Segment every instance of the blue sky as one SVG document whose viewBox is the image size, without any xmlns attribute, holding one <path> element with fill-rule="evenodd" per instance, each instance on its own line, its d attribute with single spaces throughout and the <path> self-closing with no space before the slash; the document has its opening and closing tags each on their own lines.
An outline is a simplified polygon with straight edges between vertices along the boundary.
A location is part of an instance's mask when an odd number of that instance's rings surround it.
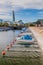
<svg viewBox="0 0 43 65">
<path fill-rule="evenodd" d="M 23 9 L 17 12 L 15 12 L 16 16 L 17 21 L 18 20 L 21 19 L 25 22 L 34 22 L 38 20 L 36 19 L 43 19 L 43 10 L 31 9 Z"/>
<path fill-rule="evenodd" d="M 16 21 L 21 20 L 23 20 L 24 23 L 29 22 L 34 22 L 38 20 L 36 19 L 43 19 L 43 0 L 1 0 L 0 3 L 0 19 L 7 20 L 13 21 L 12 20 L 12 10 L 16 11 L 15 12 L 15 17 Z"/>
</svg>

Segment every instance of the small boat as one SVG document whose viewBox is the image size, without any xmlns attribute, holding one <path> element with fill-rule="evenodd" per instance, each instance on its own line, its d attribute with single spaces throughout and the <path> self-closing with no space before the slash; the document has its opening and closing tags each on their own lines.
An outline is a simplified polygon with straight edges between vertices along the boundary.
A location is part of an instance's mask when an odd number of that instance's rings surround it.
<svg viewBox="0 0 43 65">
<path fill-rule="evenodd" d="M 33 43 L 34 41 L 34 37 L 33 39 L 31 35 L 24 35 L 15 39 L 20 42 L 26 42 Z"/>
<path fill-rule="evenodd" d="M 26 33 L 28 32 L 24 33 L 26 32 L 19 34 L 19 36 L 26 35 L 32 35 L 32 33 Z"/>
</svg>

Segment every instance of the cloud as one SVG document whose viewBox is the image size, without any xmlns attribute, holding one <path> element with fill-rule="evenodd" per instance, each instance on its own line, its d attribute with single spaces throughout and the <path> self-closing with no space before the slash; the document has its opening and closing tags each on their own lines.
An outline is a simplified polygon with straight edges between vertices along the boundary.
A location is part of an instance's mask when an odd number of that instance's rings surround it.
<svg viewBox="0 0 43 65">
<path fill-rule="evenodd" d="M 39 11 L 41 12 L 38 12 L 38 14 L 42 14 L 43 16 L 43 11 Z"/>
<path fill-rule="evenodd" d="M 11 17 L 12 11 L 10 13 L 10 9 L 4 8 L 0 8 L 0 18 L 4 19 L 7 18 Z"/>
<path fill-rule="evenodd" d="M 11 6 L 8 2 L 7 4 L 7 0 L 1 0 L 0 3 L 0 19 L 11 19 L 12 18 L 11 15 L 12 10 L 11 12 Z"/>
<path fill-rule="evenodd" d="M 8 19 L 12 20 L 12 17 L 7 15 L 0 15 L 0 19 L 6 20 L 10 20 Z"/>
<path fill-rule="evenodd" d="M 43 10 L 39 12 L 38 11 L 38 16 L 43 17 Z"/>
<path fill-rule="evenodd" d="M 6 18 L 5 15 L 6 15 L 8 19 L 8 16 L 10 18 L 9 12 L 10 14 L 12 11 L 13 10 L 17 11 L 21 9 L 30 9 L 28 8 L 33 9 L 43 9 L 43 0 L 0 0 L 0 18 Z"/>
<path fill-rule="evenodd" d="M 0 3 L 1 7 L 5 8 L 14 9 L 24 8 L 24 9 L 28 8 L 37 9 L 43 9 L 43 0 L 1 0 Z"/>
<path fill-rule="evenodd" d="M 43 0 L 1 0 L 0 3 L 1 5 L 2 3 L 2 6 L 12 9 L 16 9 L 15 10 L 20 8 L 24 8 L 24 9 L 28 8 L 37 9 L 43 9 Z"/>
<path fill-rule="evenodd" d="M 24 8 L 28 8 L 39 9 L 43 9 L 43 0 L 14 0 L 10 1 L 12 5 L 13 8 L 15 6 L 13 5 L 18 6 Z"/>
</svg>

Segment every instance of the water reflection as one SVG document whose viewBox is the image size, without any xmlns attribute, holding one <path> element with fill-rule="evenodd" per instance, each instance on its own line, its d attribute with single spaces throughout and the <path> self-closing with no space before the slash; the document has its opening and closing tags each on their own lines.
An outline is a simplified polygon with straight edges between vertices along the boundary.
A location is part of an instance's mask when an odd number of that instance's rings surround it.
<svg viewBox="0 0 43 65">
<path fill-rule="evenodd" d="M 0 50 L 5 49 L 8 44 L 10 44 L 10 42 L 12 42 L 15 36 L 16 37 L 21 31 L 22 30 L 17 31 L 19 30 L 13 30 L 15 31 L 9 30 L 11 31 L 0 31 Z"/>
<path fill-rule="evenodd" d="M 11 31 L 4 31 L 0 32 L 0 50 L 4 49 L 6 46 L 7 45 L 12 41 L 14 37 L 13 36 L 13 31 L 9 30 Z"/>
</svg>

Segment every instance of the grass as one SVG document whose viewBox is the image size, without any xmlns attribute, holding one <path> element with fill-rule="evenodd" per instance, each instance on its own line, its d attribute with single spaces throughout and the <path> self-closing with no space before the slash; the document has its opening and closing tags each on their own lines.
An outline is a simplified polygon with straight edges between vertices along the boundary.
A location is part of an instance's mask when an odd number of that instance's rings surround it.
<svg viewBox="0 0 43 65">
<path fill-rule="evenodd" d="M 41 62 L 40 57 L 35 58 L 34 56 L 34 58 L 30 57 L 3 57 L 5 58 L 1 57 L 0 60 L 0 65 L 42 65 Z"/>
</svg>

